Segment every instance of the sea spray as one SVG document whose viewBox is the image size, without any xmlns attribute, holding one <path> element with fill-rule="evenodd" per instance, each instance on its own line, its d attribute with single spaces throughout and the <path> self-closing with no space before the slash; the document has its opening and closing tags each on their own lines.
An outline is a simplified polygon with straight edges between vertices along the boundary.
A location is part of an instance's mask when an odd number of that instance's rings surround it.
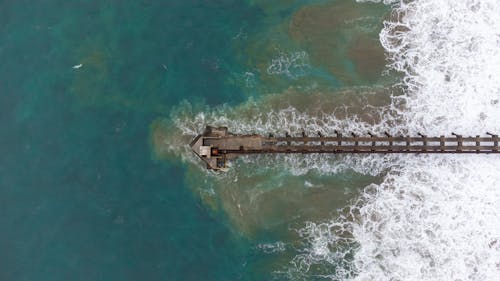
<svg viewBox="0 0 500 281">
<path fill-rule="evenodd" d="M 373 126 L 386 117 L 379 109 L 390 102 L 389 96 L 392 89 L 359 87 L 339 90 L 327 90 L 304 93 L 292 89 L 284 93 L 264 97 L 235 106 L 222 106 L 214 109 L 187 103 L 180 106 L 170 119 L 161 119 L 152 124 L 152 144 L 155 156 L 164 159 L 183 159 L 188 165 L 186 179 L 193 192 L 201 195 L 202 199 L 211 208 L 224 211 L 231 221 L 236 230 L 250 236 L 259 231 L 277 231 L 283 234 L 282 241 L 288 241 L 290 235 L 295 236 L 288 229 L 288 223 L 317 219 L 327 219 L 341 207 L 364 186 L 373 182 L 380 182 L 378 175 L 384 172 L 382 165 L 372 166 L 374 160 L 379 164 L 382 160 L 389 166 L 397 157 L 389 155 L 377 157 L 312 155 L 283 155 L 279 156 L 267 155 L 243 157 L 231 162 L 232 166 L 228 173 L 212 173 L 205 168 L 190 149 L 189 142 L 204 130 L 206 125 L 221 126 L 228 126 L 231 132 L 243 134 L 255 133 L 266 134 L 271 133 L 284 135 L 286 131 L 294 135 L 300 135 L 303 129 L 310 135 L 315 135 L 319 129 L 325 134 L 333 135 L 336 129 L 361 134 L 368 130 L 380 134 L 384 133 Z M 303 175 L 318 186 L 314 188 L 305 188 Z M 287 248 L 285 255 L 291 256 L 292 248 Z M 209 194 L 204 190 L 214 190 Z"/>
<path fill-rule="evenodd" d="M 408 163 L 397 168 L 393 168 L 380 185 L 370 185 L 348 209 L 349 216 L 343 216 L 330 222 L 316 223 L 311 222 L 298 231 L 308 246 L 294 258 L 292 272 L 298 269 L 295 265 L 300 264 L 299 270 L 307 270 L 312 266 L 322 265 L 331 267 L 330 279 L 379 280 L 497 280 L 500 262 L 500 247 L 497 242 L 500 237 L 499 214 L 500 195 L 498 166 L 500 161 L 492 158 L 476 156 L 421 156 Z M 343 270 L 332 270 L 340 265 Z"/>
<path fill-rule="evenodd" d="M 498 185 L 500 178 L 500 161 L 494 156 L 403 155 L 330 157 L 315 155 L 303 156 L 264 156 L 243 158 L 237 163 L 253 164 L 276 170 L 288 169 L 298 176 L 315 170 L 325 175 L 352 169 L 361 173 L 385 176 L 382 183 L 369 185 L 346 210 L 346 214 L 331 221 L 311 221 L 297 231 L 302 243 L 287 272 L 290 278 L 309 280 L 313 277 L 336 280 L 500 280 L 500 230 L 497 223 L 500 219 L 500 197 Z M 448 134 L 454 131 L 463 134 L 483 134 L 487 131 L 500 132 L 499 99 L 499 68 L 499 23 L 500 5 L 493 1 L 462 1 L 424 0 L 420 1 L 386 1 L 395 3 L 391 17 L 384 25 L 380 39 L 390 60 L 389 68 L 404 75 L 399 85 L 405 94 L 394 94 L 389 104 L 361 108 L 345 107 L 340 103 L 333 109 L 326 110 L 315 106 L 300 108 L 301 104 L 286 104 L 289 96 L 283 95 L 278 102 L 270 100 L 251 101 L 236 109 L 224 107 L 214 110 L 200 110 L 172 118 L 182 136 L 189 138 L 201 132 L 206 125 L 226 125 L 235 133 L 272 133 L 285 130 L 293 134 L 322 132 L 330 135 L 339 130 L 365 134 L 370 131 L 381 135 L 386 131 L 394 135 L 423 133 L 430 135 Z M 318 99 L 326 103 L 337 97 L 309 97 L 308 105 Z M 361 117 L 364 111 L 369 111 L 371 118 Z M 184 147 L 180 155 L 187 155 L 190 151 Z M 176 146 L 171 146 L 173 153 L 179 153 Z"/>
<path fill-rule="evenodd" d="M 291 271 L 309 272 L 309 276 L 316 274 L 309 269 L 314 265 L 330 265 L 330 273 L 322 276 L 337 280 L 500 280 L 500 185 L 500 160 L 495 156 L 410 156 L 391 167 L 382 184 L 369 186 L 349 209 L 353 216 L 343 217 L 322 223 L 309 223 L 299 231 L 307 245 L 295 258 Z M 423 0 L 396 2 L 391 20 L 386 22 L 381 33 L 381 41 L 391 60 L 389 67 L 404 74 L 401 85 L 406 89 L 405 95 L 393 96 L 393 107 L 403 119 L 402 125 L 410 130 L 431 134 L 441 134 L 453 131 L 465 134 L 473 134 L 500 131 L 499 98 L 500 100 L 499 54 L 500 4 L 496 1 L 460 1 Z M 339 237 L 344 237 L 347 231 L 351 247 L 347 250 L 339 244 Z M 347 262 L 344 257 L 346 253 L 352 254 Z M 296 267 L 296 261 L 300 261 L 302 266 Z M 338 265 L 343 266 L 343 270 L 338 270 Z"/>
<path fill-rule="evenodd" d="M 381 42 L 391 59 L 390 68 L 405 74 L 403 82 L 407 94 L 394 99 L 394 101 L 405 105 L 405 109 L 401 114 L 405 118 L 407 126 L 416 127 L 430 134 L 437 134 L 449 131 L 466 134 L 483 133 L 488 130 L 497 131 L 500 127 L 500 76 L 500 34 L 497 30 L 500 26 L 500 6 L 498 1 L 481 0 L 473 1 L 451 1 L 421 0 L 402 3 L 393 10 L 393 20 L 385 22 L 385 26 L 380 35 Z"/>
<path fill-rule="evenodd" d="M 187 145 L 192 138 L 201 133 L 207 125 L 216 126 L 227 126 L 232 133 L 239 134 L 259 134 L 266 135 L 270 133 L 283 135 L 287 132 L 293 135 L 299 135 L 303 132 L 309 135 L 317 135 L 318 131 L 325 135 L 333 136 L 337 130 L 343 132 L 365 135 L 369 132 L 382 135 L 386 132 L 396 135 L 404 134 L 403 127 L 397 126 L 399 122 L 391 112 L 391 107 L 382 105 L 384 100 L 389 101 L 390 89 L 382 88 L 369 88 L 361 87 L 342 90 L 336 92 L 312 93 L 307 98 L 307 103 L 303 102 L 304 96 L 293 91 L 284 94 L 268 96 L 258 101 L 251 100 L 237 107 L 224 106 L 217 109 L 207 110 L 194 110 L 191 105 L 187 104 L 172 116 L 173 124 L 167 125 L 165 121 L 157 123 L 169 128 L 163 129 L 157 125 L 153 133 L 157 132 L 159 137 L 154 140 L 158 152 L 171 153 L 191 162 L 198 163 Z M 363 174 L 378 175 L 402 157 L 396 155 L 373 155 L 369 156 L 349 155 L 334 156 L 330 155 L 313 154 L 309 155 L 268 155 L 244 157 L 238 158 L 240 162 L 255 162 L 280 169 L 286 169 L 297 175 L 306 173 L 312 170 L 325 174 L 339 173 L 350 169 Z M 166 130 L 171 133 L 163 135 Z M 389 123 L 393 125 L 388 128 Z"/>
</svg>

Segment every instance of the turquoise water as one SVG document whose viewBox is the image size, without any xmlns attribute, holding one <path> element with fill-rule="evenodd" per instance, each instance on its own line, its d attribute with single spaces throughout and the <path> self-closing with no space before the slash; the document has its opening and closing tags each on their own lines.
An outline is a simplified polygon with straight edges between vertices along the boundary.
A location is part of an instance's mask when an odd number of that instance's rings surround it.
<svg viewBox="0 0 500 281">
<path fill-rule="evenodd" d="M 197 194 L 187 187 L 185 174 L 187 166 L 180 161 L 162 161 L 153 156 L 150 141 L 150 124 L 159 117 L 168 116 L 182 101 L 209 106 L 225 104 L 235 105 L 262 94 L 281 91 L 289 86 L 307 82 L 299 77 L 275 76 L 267 80 L 249 65 L 259 65 L 259 59 L 243 46 L 251 45 L 258 49 L 259 36 L 269 36 L 264 40 L 276 41 L 286 51 L 301 48 L 284 33 L 273 34 L 272 28 L 286 23 L 296 9 L 312 1 L 282 1 L 271 4 L 260 1 L 143 0 L 139 1 L 20 1 L 0 1 L 0 154 L 0 280 L 268 280 L 273 278 L 267 264 L 273 257 L 256 250 L 257 241 L 273 240 L 273 233 L 265 232 L 251 237 L 241 234 L 222 212 L 212 212 Z M 322 67 L 311 66 L 305 73 L 337 88 L 342 83 Z M 263 55 L 266 62 L 273 58 Z"/>
</svg>

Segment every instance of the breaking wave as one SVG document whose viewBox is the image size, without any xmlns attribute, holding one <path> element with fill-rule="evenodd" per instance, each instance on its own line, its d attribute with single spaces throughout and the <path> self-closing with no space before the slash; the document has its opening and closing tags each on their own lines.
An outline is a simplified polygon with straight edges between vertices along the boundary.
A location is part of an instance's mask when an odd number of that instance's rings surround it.
<svg viewBox="0 0 500 281">
<path fill-rule="evenodd" d="M 189 138 L 178 142 L 184 144 L 203 131 L 206 125 L 219 126 L 227 126 L 231 132 L 238 134 L 250 134 L 254 133 L 265 135 L 271 133 L 299 135 L 303 132 L 309 135 L 316 135 L 319 131 L 324 135 L 334 135 L 336 130 L 364 135 L 368 132 L 382 135 L 385 131 L 399 136 L 404 128 L 398 125 L 399 121 L 395 118 L 389 105 L 376 107 L 372 105 L 372 99 L 380 99 L 385 95 L 389 95 L 388 89 L 361 88 L 355 89 L 349 89 L 331 94 L 318 93 L 310 96 L 309 100 L 318 100 L 318 105 L 310 101 L 303 110 L 297 108 L 303 95 L 285 94 L 270 96 L 258 102 L 252 100 L 236 108 L 226 106 L 213 110 L 194 110 L 188 103 L 173 116 L 175 129 L 180 130 L 179 134 Z M 238 161 L 247 162 L 252 161 L 280 169 L 286 168 L 296 175 L 301 175 L 313 170 L 323 174 L 339 173 L 348 170 L 375 176 L 381 174 L 389 167 L 405 159 L 396 154 L 386 155 L 371 155 L 367 156 L 351 155 L 334 156 L 322 154 L 312 154 L 308 155 L 254 155 L 250 157 L 240 157 Z M 166 140 L 164 145 L 156 146 L 175 151 L 185 159 L 190 159 L 195 163 L 199 163 L 186 145 L 172 145 L 172 140 Z M 323 101 L 327 99 L 333 100 L 331 104 Z M 344 103 L 344 98 L 350 101 Z M 391 127 L 386 126 L 393 123 Z"/>
<path fill-rule="evenodd" d="M 280 155 L 271 157 L 261 156 L 250 159 L 243 157 L 243 161 L 259 161 L 273 169 L 279 164 L 288 168 L 295 174 L 304 174 L 313 169 L 326 174 L 341 172 L 350 169 L 369 175 L 384 175 L 383 183 L 369 185 L 339 218 L 324 222 L 309 222 L 297 231 L 302 244 L 286 273 L 291 279 L 306 280 L 313 278 L 339 280 L 500 280 L 500 159 L 496 156 L 466 155 L 429 155 L 343 156 L 339 159 L 321 155 L 293 156 Z M 250 101 L 242 106 L 234 108 L 224 107 L 214 110 L 192 110 L 188 104 L 173 116 L 174 126 L 181 136 L 190 138 L 202 132 L 206 125 L 228 126 L 233 133 L 267 133 L 286 130 L 292 134 L 302 133 L 331 135 L 337 130 L 360 134 L 389 132 L 393 135 L 423 133 L 429 135 L 447 134 L 454 132 L 465 135 L 482 134 L 488 131 L 500 133 L 500 25 L 500 2 L 496 0 L 422 0 L 416 1 L 366 0 L 394 5 L 391 15 L 380 34 L 380 40 L 388 56 L 390 70 L 404 74 L 399 86 L 405 94 L 385 92 L 391 97 L 387 104 L 375 105 L 370 98 L 374 93 L 365 89 L 349 97 L 360 99 L 359 107 L 332 103 L 333 111 L 328 108 L 330 100 L 338 98 L 321 96 L 308 97 L 307 106 L 300 109 L 301 101 L 289 105 L 290 96 L 285 95 L 279 100 Z M 303 70 L 307 56 L 298 53 L 280 57 L 270 65 L 268 73 L 291 75 L 291 69 Z M 174 146 L 175 140 L 167 139 L 161 147 L 167 152 L 191 159 L 192 155 L 182 139 Z M 263 251 L 281 249 L 281 245 L 259 245 Z M 320 99 L 321 105 L 313 104 Z"/>
<path fill-rule="evenodd" d="M 335 280 L 500 280 L 500 159 L 496 156 L 410 156 L 392 165 L 381 184 L 368 186 L 342 216 L 329 222 L 310 222 L 298 232 L 306 245 L 294 259 L 290 270 L 297 279 L 308 279 L 312 276 Z M 429 0 L 409 1 L 385 1 L 394 3 L 391 19 L 385 22 L 379 38 L 390 59 L 389 68 L 404 74 L 401 84 L 406 94 L 393 96 L 392 108 L 401 119 L 401 125 L 407 127 L 409 131 L 418 131 L 431 135 L 455 132 L 465 135 L 500 131 L 500 3 L 496 0 Z M 318 266 L 323 266 L 319 273 L 314 270 Z"/>
</svg>

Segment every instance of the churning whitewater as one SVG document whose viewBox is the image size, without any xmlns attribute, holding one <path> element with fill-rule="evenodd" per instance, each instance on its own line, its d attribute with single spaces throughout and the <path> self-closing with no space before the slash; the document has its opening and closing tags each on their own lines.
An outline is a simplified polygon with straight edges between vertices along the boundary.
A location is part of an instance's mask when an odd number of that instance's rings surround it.
<svg viewBox="0 0 500 281">
<path fill-rule="evenodd" d="M 358 200 L 349 209 L 348 215 L 327 223 L 310 223 L 298 232 L 309 246 L 293 260 L 294 268 L 301 272 L 307 272 L 312 265 L 329 265 L 336 270 L 327 277 L 337 280 L 500 280 L 500 159 L 496 156 L 433 156 L 417 157 L 409 156 L 400 162 L 391 166 L 382 184 L 368 186 Z M 392 97 L 392 108 L 402 120 L 401 125 L 411 131 L 418 131 L 431 135 L 452 131 L 466 135 L 487 132 L 500 132 L 500 29 L 500 3 L 496 0 L 422 0 L 418 1 L 392 1 L 393 11 L 380 34 L 380 39 L 390 59 L 390 69 L 403 73 L 402 86 L 406 94 Z"/>
<path fill-rule="evenodd" d="M 308 280 L 314 277 L 339 280 L 500 280 L 500 160 L 498 156 L 460 155 L 431 155 L 345 156 L 340 159 L 317 155 L 310 155 L 303 157 L 290 156 L 262 157 L 256 160 L 283 163 L 296 174 L 304 174 L 313 169 L 325 174 L 337 173 L 350 168 L 360 173 L 385 176 L 382 183 L 369 185 L 340 217 L 328 222 L 310 222 L 297 231 L 304 244 L 285 273 L 292 279 Z M 291 134 L 320 132 L 330 136 L 336 129 L 363 134 L 369 131 L 379 134 L 388 132 L 394 135 L 420 133 L 434 135 L 455 133 L 469 135 L 500 132 L 500 2 L 496 0 L 423 0 L 412 1 L 366 0 L 392 5 L 392 12 L 380 33 L 380 41 L 389 60 L 388 69 L 402 76 L 389 102 L 384 105 L 371 106 L 366 104 L 356 110 L 330 114 L 320 106 L 311 110 L 300 110 L 293 106 L 273 107 L 251 101 L 237 108 L 222 108 L 213 112 L 184 116 L 174 116 L 175 126 L 186 136 L 196 136 L 207 124 L 228 126 L 233 133 L 266 133 L 287 129 Z M 362 89 L 359 98 L 369 98 L 373 93 Z M 314 268 L 328 268 L 318 276 Z M 368 118 L 360 117 L 360 112 L 369 112 Z M 181 155 L 191 155 L 186 146 Z M 164 147 L 175 150 L 178 146 Z M 324 100 L 322 107 L 330 101 Z"/>
</svg>

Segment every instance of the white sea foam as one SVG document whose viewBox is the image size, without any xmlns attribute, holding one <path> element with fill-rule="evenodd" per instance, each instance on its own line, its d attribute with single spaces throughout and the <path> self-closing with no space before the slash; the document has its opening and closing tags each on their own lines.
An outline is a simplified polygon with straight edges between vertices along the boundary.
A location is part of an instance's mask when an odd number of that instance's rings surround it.
<svg viewBox="0 0 500 281">
<path fill-rule="evenodd" d="M 375 192 L 365 192 L 362 196 L 363 204 L 358 208 L 359 214 L 352 226 L 352 234 L 359 246 L 353 261 L 357 274 L 356 280 L 500 280 L 500 228 L 499 222 L 500 190 L 498 169 L 500 161 L 494 157 L 460 157 L 431 157 L 425 162 L 416 162 L 412 165 L 396 169 L 386 179 L 382 185 L 374 187 Z"/>
<path fill-rule="evenodd" d="M 407 110 L 402 113 L 411 126 L 422 128 L 431 133 L 438 133 L 452 130 L 465 134 L 473 134 L 490 130 L 498 130 L 500 118 L 500 47 L 500 3 L 496 0 L 457 1 L 449 0 L 422 0 L 399 5 L 394 14 L 402 20 L 386 22 L 381 34 L 381 42 L 392 59 L 391 68 L 405 73 L 404 86 L 408 88 L 408 94 L 396 100 L 406 105 Z"/>
<path fill-rule="evenodd" d="M 178 115 L 174 117 L 175 126 L 180 130 L 182 135 L 194 137 L 203 131 L 206 125 L 219 126 L 227 126 L 233 134 L 249 134 L 253 133 L 265 135 L 269 133 L 279 133 L 284 135 L 286 131 L 293 135 L 299 135 L 303 132 L 309 135 L 314 135 L 320 132 L 324 135 L 334 135 L 336 130 L 363 135 L 369 131 L 380 135 L 387 132 L 397 135 L 401 133 L 401 126 L 387 127 L 387 123 L 396 123 L 397 121 L 386 110 L 380 110 L 378 118 L 385 122 L 374 124 L 361 120 L 356 114 L 350 115 L 346 118 L 337 118 L 335 114 L 317 112 L 313 115 L 300 111 L 293 107 L 286 107 L 281 109 L 269 108 L 259 103 L 249 102 L 244 106 L 244 110 L 237 108 L 223 107 L 216 110 L 187 114 L 183 117 Z M 338 173 L 350 169 L 363 174 L 378 175 L 396 163 L 404 161 L 405 158 L 395 154 L 362 156 L 356 155 L 346 155 L 335 157 L 323 154 L 312 154 L 310 155 L 264 155 L 248 157 L 239 157 L 244 162 L 257 161 L 264 165 L 280 168 L 286 167 L 295 175 L 305 174 L 309 171 L 314 170 L 324 174 Z M 182 147 L 181 154 L 185 159 L 196 160 L 187 147 Z M 178 146 L 165 145 L 165 148 L 178 149 Z M 183 112 L 189 112 L 189 109 L 184 109 Z"/>
<path fill-rule="evenodd" d="M 334 280 L 498 280 L 500 268 L 500 228 L 499 222 L 500 192 L 500 174 L 498 170 L 500 161 L 494 157 L 466 156 L 427 156 L 409 165 L 394 168 L 381 185 L 372 185 L 366 188 L 357 202 L 349 207 L 350 215 L 329 222 L 319 223 L 309 223 L 299 231 L 307 245 L 293 260 L 293 271 L 307 272 L 312 265 L 330 266 L 332 269 L 329 275 Z"/>
<path fill-rule="evenodd" d="M 462 155 L 456 156 L 345 156 L 339 160 L 325 155 L 293 156 L 280 155 L 275 157 L 263 156 L 243 160 L 279 163 L 289 168 L 296 174 L 303 174 L 313 169 L 326 173 L 336 173 L 349 168 L 367 174 L 377 175 L 387 172 L 382 184 L 368 186 L 360 195 L 358 200 L 347 208 L 346 215 L 329 222 L 310 222 L 298 232 L 304 245 L 292 262 L 291 277 L 310 280 L 316 266 L 322 266 L 321 277 L 338 280 L 500 280 L 500 162 L 497 156 Z M 226 108 L 194 114 L 185 118 L 175 117 L 176 125 L 184 135 L 194 136 L 202 131 L 207 124 L 228 126 L 233 133 L 256 133 L 265 134 L 282 130 L 293 134 L 321 132 L 331 136 L 337 130 L 364 134 L 368 131 L 380 134 L 387 131 L 393 134 L 421 132 L 430 135 L 436 135 L 457 132 L 465 135 L 492 132 L 500 133 L 500 5 L 499 0 L 463 0 L 375 1 L 371 2 L 393 3 L 393 16 L 384 25 L 380 39 L 390 59 L 389 68 L 403 74 L 401 85 L 406 94 L 393 96 L 391 107 L 379 108 L 378 124 L 367 123 L 353 115 L 338 119 L 335 114 L 309 114 L 292 107 L 278 109 L 264 108 L 262 104 L 248 104 L 245 110 Z M 286 73 L 290 66 L 288 57 L 271 63 L 271 73 Z"/>
<path fill-rule="evenodd" d="M 286 245 L 285 243 L 281 241 L 276 241 L 278 242 L 270 243 L 261 243 L 256 246 L 256 250 L 257 249 L 267 254 L 273 254 L 282 252 L 286 251 Z"/>
<path fill-rule="evenodd" d="M 350 215 L 341 217 L 330 222 L 318 223 L 310 222 L 299 232 L 307 246 L 294 258 L 292 270 L 313 274 L 309 269 L 314 265 L 330 265 L 329 279 L 337 280 L 500 280 L 500 159 L 496 156 L 410 156 L 392 166 L 382 184 L 368 186 L 355 204 L 348 208 Z M 500 132 L 500 3 L 496 0 L 421 0 L 417 1 L 383 1 L 396 3 L 392 20 L 386 22 L 379 38 L 391 59 L 390 68 L 405 74 L 402 84 L 406 95 L 393 97 L 394 106 L 410 131 L 420 131 L 430 135 L 454 131 L 464 134 L 483 133 L 487 131 Z"/>
<path fill-rule="evenodd" d="M 290 78 L 295 79 L 301 76 L 305 75 L 307 69 L 310 67 L 309 62 L 309 58 L 308 54 L 304 51 L 300 51 L 285 53 L 287 52 L 280 51 L 278 56 L 272 60 L 270 64 L 267 69 L 267 73 L 270 75 L 285 75 Z"/>
</svg>

